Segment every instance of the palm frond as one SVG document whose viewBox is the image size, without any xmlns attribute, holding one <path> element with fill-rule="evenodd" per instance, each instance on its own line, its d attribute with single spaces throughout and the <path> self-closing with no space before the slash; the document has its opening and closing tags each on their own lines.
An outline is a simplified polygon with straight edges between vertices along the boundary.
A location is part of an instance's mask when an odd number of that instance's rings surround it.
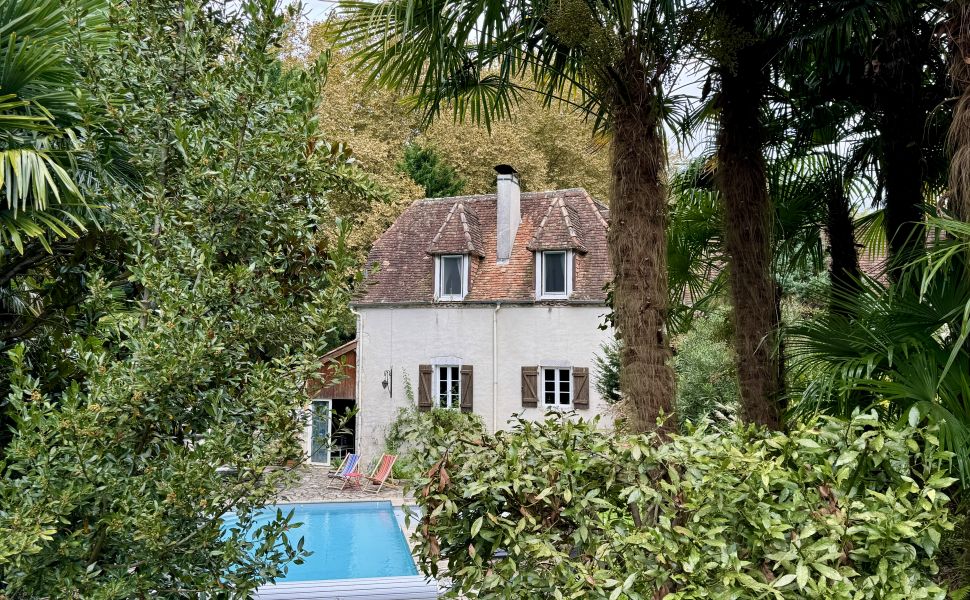
<svg viewBox="0 0 970 600">
<path fill-rule="evenodd" d="M 856 293 L 837 295 L 835 302 L 842 310 L 814 317 L 789 329 L 788 349 L 793 377 L 802 384 L 793 396 L 794 414 L 810 414 L 821 411 L 846 416 L 855 410 L 875 408 L 889 418 L 908 418 L 911 409 L 939 424 L 944 446 L 957 454 L 960 477 L 970 483 L 970 343 L 970 279 L 966 270 L 970 260 L 970 224 L 931 217 L 931 225 L 947 234 L 931 245 L 929 252 L 905 267 L 897 284 L 889 285 L 866 278 Z"/>
</svg>

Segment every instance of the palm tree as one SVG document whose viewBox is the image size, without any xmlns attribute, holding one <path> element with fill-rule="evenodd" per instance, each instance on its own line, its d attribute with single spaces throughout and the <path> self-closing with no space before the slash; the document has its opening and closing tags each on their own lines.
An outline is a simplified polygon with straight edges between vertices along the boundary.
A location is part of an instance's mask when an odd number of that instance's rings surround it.
<svg viewBox="0 0 970 600">
<path fill-rule="evenodd" d="M 434 0 L 387 0 L 380 3 L 346 0 L 342 4 L 348 19 L 341 33 L 343 43 L 356 48 L 359 65 L 377 83 L 413 94 L 417 103 L 432 120 L 449 106 L 457 118 L 466 118 L 488 126 L 494 119 L 507 118 L 514 103 L 526 94 L 537 94 L 547 102 L 563 102 L 591 114 L 597 127 L 610 131 L 611 181 L 609 248 L 615 275 L 612 292 L 615 326 L 623 342 L 621 386 L 633 428 L 641 431 L 654 428 L 661 412 L 670 413 L 675 392 L 666 327 L 667 307 L 666 227 L 667 221 L 666 150 L 661 121 L 671 114 L 670 99 L 665 94 L 675 56 L 683 42 L 675 23 L 682 0 L 611 2 L 592 0 L 442 2 Z"/>
<path fill-rule="evenodd" d="M 947 233 L 946 238 L 930 244 L 928 254 L 902 270 L 900 284 L 888 285 L 866 278 L 859 293 L 840 297 L 845 309 L 821 314 L 792 328 L 788 346 L 792 361 L 792 371 L 801 388 L 793 397 L 801 400 L 792 408 L 803 415 L 818 412 L 846 416 L 859 409 L 876 409 L 890 419 L 926 417 L 940 425 L 941 438 L 946 448 L 957 453 L 957 465 L 964 482 L 970 482 L 970 306 L 970 272 L 970 223 L 931 218 L 929 225 Z"/>
<path fill-rule="evenodd" d="M 970 0 L 954 0 L 948 7 L 948 17 L 946 28 L 951 47 L 950 76 L 959 95 L 953 110 L 953 118 L 949 129 L 948 142 L 952 153 L 949 174 L 949 191 L 951 195 L 951 208 L 957 217 L 970 222 Z"/>
<path fill-rule="evenodd" d="M 11 245 L 20 253 L 24 253 L 24 241 L 34 239 L 50 252 L 50 238 L 76 237 L 84 230 L 85 206 L 82 189 L 92 167 L 86 141 L 88 133 L 75 90 L 79 77 L 70 60 L 67 45 L 76 42 L 78 34 L 86 41 L 99 34 L 97 25 L 104 17 L 104 1 L 83 0 L 74 4 L 71 10 L 60 0 L 0 0 L 0 47 L 4 48 L 4 56 L 0 61 L 0 180 L 3 198 L 0 202 L 0 254 L 8 254 Z"/>
<path fill-rule="evenodd" d="M 780 427 L 781 415 L 778 399 L 782 378 L 780 373 L 776 339 L 779 325 L 779 296 L 773 274 L 773 209 L 769 193 L 765 154 L 768 133 L 764 118 L 767 111 L 767 93 L 770 87 L 773 56 L 778 55 L 780 31 L 775 3 L 746 0 L 712 0 L 706 5 L 709 34 L 701 46 L 702 54 L 708 54 L 711 65 L 708 81 L 717 85 L 713 98 L 704 112 L 717 123 L 714 178 L 724 209 L 724 244 L 727 260 L 729 287 L 735 325 L 734 338 L 741 395 L 742 419 L 774 428 Z"/>
<path fill-rule="evenodd" d="M 872 171 L 876 182 L 872 204 L 882 204 L 884 211 L 882 220 L 894 277 L 924 246 L 926 198 L 941 191 L 947 167 L 938 130 L 946 126 L 946 112 L 937 110 L 947 95 L 945 60 L 936 43 L 944 2 L 937 0 L 901 0 L 879 1 L 833 0 L 797 4 L 798 20 L 802 25 L 786 55 L 785 81 L 803 111 L 840 113 L 844 120 L 842 144 L 852 147 L 852 161 L 857 172 Z"/>
</svg>

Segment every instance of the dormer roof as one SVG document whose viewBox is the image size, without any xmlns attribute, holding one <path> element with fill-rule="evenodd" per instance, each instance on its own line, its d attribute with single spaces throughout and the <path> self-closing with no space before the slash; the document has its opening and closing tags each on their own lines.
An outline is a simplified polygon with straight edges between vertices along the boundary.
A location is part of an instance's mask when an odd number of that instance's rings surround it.
<svg viewBox="0 0 970 600">
<path fill-rule="evenodd" d="M 465 201 L 457 200 L 452 206 L 429 246 L 427 252 L 434 255 L 449 254 L 468 254 L 480 257 L 485 257 L 480 221 L 476 213 L 467 209 Z"/>
<path fill-rule="evenodd" d="M 552 198 L 548 205 L 548 209 L 536 228 L 528 247 L 532 251 L 557 250 L 574 250 L 584 254 L 588 251 L 583 241 L 585 231 L 582 225 L 582 220 L 574 203 L 567 202 L 562 196 Z"/>
</svg>

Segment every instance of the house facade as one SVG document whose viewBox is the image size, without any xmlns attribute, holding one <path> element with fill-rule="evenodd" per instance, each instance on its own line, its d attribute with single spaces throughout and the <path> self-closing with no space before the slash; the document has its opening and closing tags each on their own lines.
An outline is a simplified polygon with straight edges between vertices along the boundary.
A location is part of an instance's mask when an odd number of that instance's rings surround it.
<svg viewBox="0 0 970 600">
<path fill-rule="evenodd" d="M 419 200 L 410 206 L 375 243 L 367 261 L 368 270 L 364 289 L 352 305 L 359 319 L 355 353 L 355 450 L 370 458 L 382 453 L 386 434 L 401 408 L 413 403 L 421 410 L 442 407 L 480 414 L 489 432 L 502 429 L 515 414 L 538 419 L 551 410 L 574 410 L 585 418 L 601 413 L 609 423 L 607 405 L 594 389 L 592 368 L 595 355 L 614 333 L 603 325 L 607 309 L 605 285 L 612 279 L 606 241 L 608 209 L 580 188 L 522 194 L 514 168 L 498 166 L 497 194 Z"/>
</svg>

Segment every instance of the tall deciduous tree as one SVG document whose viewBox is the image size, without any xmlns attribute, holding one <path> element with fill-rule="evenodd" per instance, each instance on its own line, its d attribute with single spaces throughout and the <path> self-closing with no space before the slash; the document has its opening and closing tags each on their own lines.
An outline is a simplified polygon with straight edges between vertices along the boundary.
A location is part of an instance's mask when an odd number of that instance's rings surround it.
<svg viewBox="0 0 970 600">
<path fill-rule="evenodd" d="M 483 194 L 495 189 L 494 165 L 513 162 L 525 191 L 584 187 L 597 199 L 608 201 L 609 174 L 608 153 L 604 151 L 604 140 L 592 136 L 593 127 L 583 112 L 571 106 L 543 106 L 542 99 L 534 94 L 525 94 L 508 119 L 492 123 L 488 130 L 474 123 L 443 119 L 426 126 L 421 112 L 407 102 L 404 92 L 367 86 L 368 72 L 353 69 L 352 49 L 333 48 L 332 32 L 343 23 L 338 19 L 312 25 L 306 39 L 313 56 L 328 51 L 328 71 L 320 113 L 322 127 L 351 148 L 358 163 L 387 194 L 387 200 L 358 211 L 350 240 L 354 249 L 365 255 L 371 244 L 413 200 L 428 193 L 397 168 L 409 143 L 433 147 L 466 183 L 462 193 Z"/>
<path fill-rule="evenodd" d="M 280 538 L 287 522 L 282 514 L 258 531 L 249 531 L 259 508 L 273 498 L 288 474 L 275 466 L 301 458 L 307 381 L 318 371 L 318 357 L 351 320 L 346 306 L 355 272 L 341 248 L 342 234 L 329 194 L 367 193 L 345 153 L 325 140 L 317 122 L 321 69 L 288 69 L 279 55 L 288 22 L 273 0 L 249 0 L 234 4 L 205 0 L 147 0 L 112 4 L 109 46 L 78 48 L 89 70 L 83 84 L 94 100 L 113 108 L 116 126 L 145 182 L 141 190 L 102 186 L 98 200 L 114 207 L 104 227 L 122 241 L 121 266 L 85 272 L 88 292 L 76 313 L 88 326 L 77 328 L 63 354 L 75 367 L 59 379 L 35 367 L 22 345 L 9 351 L 9 394 L 0 405 L 12 424 L 12 437 L 0 450 L 0 587 L 7 598 L 167 598 L 244 596 L 262 582 L 278 576 L 299 551 Z"/>
<path fill-rule="evenodd" d="M 666 228 L 667 221 L 666 152 L 661 125 L 665 112 L 665 86 L 679 43 L 676 25 L 678 1 L 612 3 L 586 0 L 457 2 L 444 4 L 431 0 L 390 0 L 380 3 L 344 1 L 349 20 L 343 31 L 347 43 L 357 47 L 361 67 L 377 82 L 415 95 L 431 120 L 450 106 L 458 118 L 467 118 L 487 125 L 507 117 L 524 93 L 537 92 L 550 102 L 575 103 L 594 115 L 597 123 L 610 130 L 611 220 L 609 243 L 615 278 L 612 292 L 615 323 L 622 341 L 622 386 L 632 426 L 639 430 L 655 428 L 658 415 L 672 410 L 674 386 L 666 328 L 667 305 Z"/>
</svg>

